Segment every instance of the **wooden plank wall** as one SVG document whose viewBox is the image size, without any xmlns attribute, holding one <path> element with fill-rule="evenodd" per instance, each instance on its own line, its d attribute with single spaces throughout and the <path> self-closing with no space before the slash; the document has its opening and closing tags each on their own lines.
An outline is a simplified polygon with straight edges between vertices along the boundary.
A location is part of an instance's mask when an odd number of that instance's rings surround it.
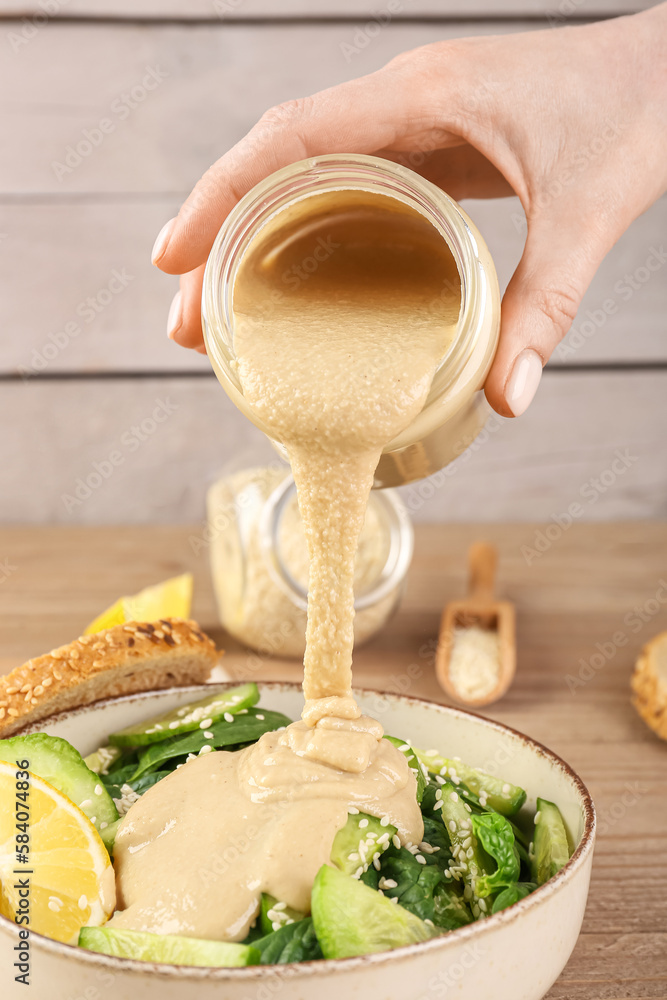
<svg viewBox="0 0 667 1000">
<path fill-rule="evenodd" d="M 373 70 L 403 50 L 446 37 L 529 30 L 629 12 L 649 5 L 633 0 L 400 0 L 387 23 L 350 59 L 344 48 L 383 7 L 368 0 L 64 0 L 45 18 L 43 2 L 0 0 L 0 127 L 4 139 L 0 183 L 0 521 L 88 523 L 197 520 L 202 515 L 204 489 L 220 471 L 272 454 L 263 437 L 234 410 L 200 356 L 182 351 L 164 337 L 165 316 L 176 282 L 153 269 L 148 261 L 153 238 L 206 167 L 245 132 L 268 106 Z M 628 297 L 624 275 L 643 272 L 645 260 L 665 243 L 667 202 L 665 197 L 632 226 L 609 255 L 589 291 L 568 343 L 547 368 L 538 400 L 522 421 L 495 423 L 487 441 L 449 475 L 405 493 L 417 519 L 545 520 L 566 510 L 593 478 L 612 468 L 617 451 L 629 457 L 623 473 L 608 473 L 581 519 L 663 517 L 667 512 L 667 375 L 666 268 L 656 270 Z M 504 286 L 520 256 L 525 232 L 515 199 L 467 204 L 490 245 Z M 85 479 L 141 421 L 150 421 L 160 402 L 167 416 L 135 446 L 123 445 L 123 463 L 79 504 L 67 502 L 80 478 Z M 73 169 L 61 170 L 69 146 L 111 113 L 115 129 Z M 125 96 L 152 68 L 160 82 L 126 113 Z M 587 318 L 611 297 L 618 310 L 593 332 Z M 65 332 L 72 321 L 80 328 L 75 336 Z"/>
</svg>

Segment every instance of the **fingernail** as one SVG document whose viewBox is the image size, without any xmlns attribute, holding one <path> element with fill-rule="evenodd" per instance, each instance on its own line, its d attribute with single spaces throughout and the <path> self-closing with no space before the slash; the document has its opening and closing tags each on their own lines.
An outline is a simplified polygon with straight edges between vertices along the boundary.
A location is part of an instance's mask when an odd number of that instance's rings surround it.
<svg viewBox="0 0 667 1000">
<path fill-rule="evenodd" d="M 175 295 L 169 309 L 167 324 L 167 335 L 169 339 L 174 339 L 174 335 L 181 324 L 182 316 L 181 318 L 182 295 L 180 289 Z"/>
<path fill-rule="evenodd" d="M 532 349 L 525 349 L 516 357 L 506 390 L 506 402 L 515 417 L 521 416 L 525 412 L 532 401 L 539 385 L 542 373 L 542 360 L 539 354 Z"/>
<path fill-rule="evenodd" d="M 161 229 L 154 243 L 151 255 L 151 260 L 154 264 L 158 262 L 163 255 L 166 249 L 176 222 L 176 218 L 172 218 Z"/>
</svg>

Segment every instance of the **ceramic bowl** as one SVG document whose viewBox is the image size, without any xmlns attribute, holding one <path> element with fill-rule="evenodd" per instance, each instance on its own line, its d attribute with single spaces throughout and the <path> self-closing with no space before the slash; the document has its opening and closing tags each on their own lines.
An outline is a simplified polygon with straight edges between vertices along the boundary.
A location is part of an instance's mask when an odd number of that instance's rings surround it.
<svg viewBox="0 0 667 1000">
<path fill-rule="evenodd" d="M 575 847 L 572 858 L 552 880 L 518 903 L 501 913 L 426 942 L 370 956 L 278 966 L 264 966 L 225 970 L 159 965 L 99 955 L 31 933 L 31 1000 L 191 1000 L 304 1000 L 315 995 L 320 1000 L 444 1000 L 477 1000 L 490 995 L 495 1000 L 539 1000 L 563 970 L 578 938 L 587 898 L 595 832 L 595 815 L 591 798 L 578 776 L 557 755 L 520 733 L 470 713 L 413 698 L 358 691 L 359 704 L 366 713 L 379 719 L 388 733 L 409 738 L 424 749 L 436 748 L 524 787 L 529 793 L 525 809 L 535 810 L 537 795 L 558 803 Z M 43 731 L 69 739 L 85 756 L 103 742 L 107 733 L 205 696 L 230 684 L 216 684 L 114 698 L 53 718 L 24 731 Z M 0 960 L 3 971 L 3 1000 L 28 996 L 23 986 L 14 982 L 10 972 L 16 959 L 18 928 L 0 916 Z M 261 703 L 297 719 L 302 705 L 301 689 L 295 684 L 261 684 Z"/>
</svg>

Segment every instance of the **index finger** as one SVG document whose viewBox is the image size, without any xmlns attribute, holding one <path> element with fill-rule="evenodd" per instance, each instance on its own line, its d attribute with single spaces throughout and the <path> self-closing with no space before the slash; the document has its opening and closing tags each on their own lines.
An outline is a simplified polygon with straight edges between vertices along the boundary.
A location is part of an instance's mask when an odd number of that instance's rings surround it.
<svg viewBox="0 0 667 1000">
<path fill-rule="evenodd" d="M 166 225 L 155 244 L 153 262 L 164 271 L 178 275 L 192 270 L 205 262 L 221 224 L 232 208 L 254 185 L 279 168 L 310 156 L 341 152 L 371 153 L 381 148 L 399 148 L 409 134 L 423 132 L 426 115 L 420 104 L 421 87 L 410 86 L 410 81 L 398 78 L 390 85 L 391 70 L 386 69 L 320 92 L 310 97 L 280 105 L 268 111 L 242 140 L 208 169 L 183 205 L 177 217 Z M 447 145 L 447 136 L 439 125 L 439 145 Z M 452 143 L 461 140 L 452 136 Z"/>
</svg>

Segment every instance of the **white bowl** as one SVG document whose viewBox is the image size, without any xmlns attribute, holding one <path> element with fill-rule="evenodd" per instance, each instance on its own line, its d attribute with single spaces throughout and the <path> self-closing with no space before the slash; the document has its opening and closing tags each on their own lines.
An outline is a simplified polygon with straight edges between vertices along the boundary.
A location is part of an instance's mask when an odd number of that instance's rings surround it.
<svg viewBox="0 0 667 1000">
<path fill-rule="evenodd" d="M 575 847 L 572 858 L 552 880 L 507 910 L 424 943 L 361 957 L 286 965 L 220 969 L 166 966 L 106 956 L 56 942 L 33 932 L 30 936 L 32 1000 L 186 1000 L 274 1000 L 300 1000 L 317 994 L 318 1000 L 444 1000 L 478 1000 L 492 993 L 494 1000 L 539 1000 L 558 977 L 574 948 L 582 923 L 588 891 L 595 832 L 595 813 L 589 793 L 573 770 L 551 751 L 514 730 L 464 711 L 411 698 L 359 690 L 358 699 L 363 710 L 381 721 L 387 733 L 409 739 L 424 749 L 434 748 L 494 773 L 528 790 L 526 809 L 535 810 L 537 795 L 559 805 Z M 94 750 L 112 731 L 234 685 L 217 684 L 141 694 L 106 700 L 76 711 L 64 713 L 23 731 L 43 731 L 66 738 L 85 755 Z M 0 959 L 4 979 L 3 1000 L 25 997 L 24 987 L 11 979 L 19 928 L 0 916 Z M 294 684 L 261 684 L 261 703 L 297 719 L 303 702 L 300 687 Z"/>
</svg>

